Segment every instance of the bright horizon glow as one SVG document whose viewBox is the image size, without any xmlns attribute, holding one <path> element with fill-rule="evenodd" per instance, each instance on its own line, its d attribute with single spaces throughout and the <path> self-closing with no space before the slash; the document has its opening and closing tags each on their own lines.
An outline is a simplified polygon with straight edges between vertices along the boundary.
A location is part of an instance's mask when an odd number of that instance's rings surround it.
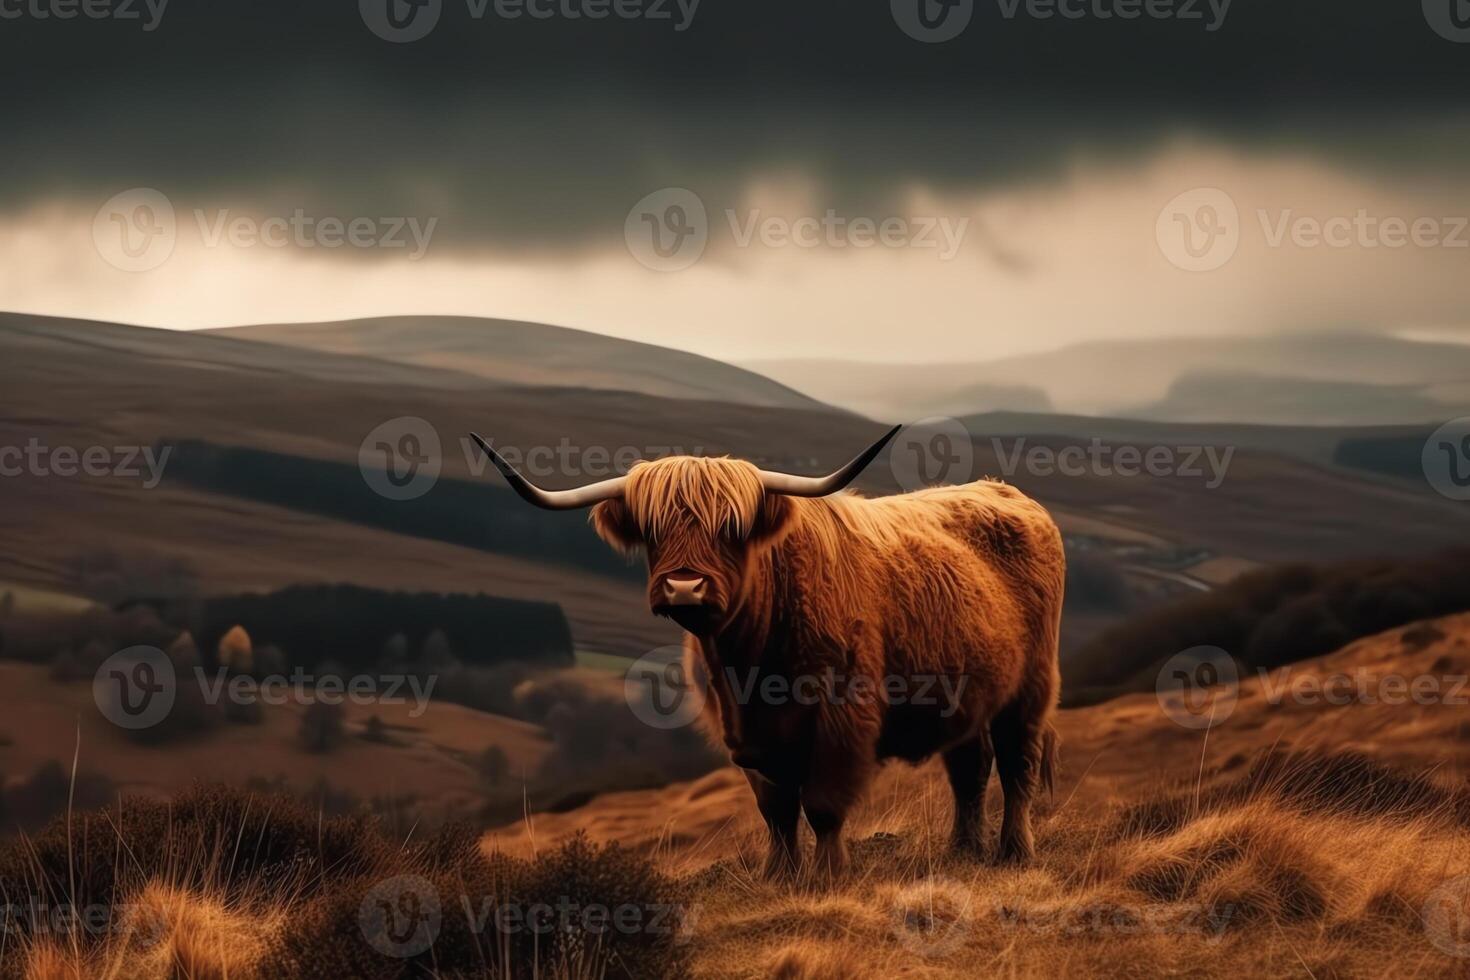
<svg viewBox="0 0 1470 980">
<path fill-rule="evenodd" d="M 1245 152 L 1182 141 L 1135 165 L 1076 162 L 1066 176 L 1049 184 L 942 198 L 923 188 L 912 188 L 897 213 L 969 221 L 962 245 L 951 261 L 925 249 L 736 246 L 736 225 L 755 213 L 792 219 L 826 212 L 819 186 L 791 174 L 752 181 L 735 218 L 710 214 L 710 244 L 701 261 L 680 272 L 656 272 L 639 265 L 618 237 L 570 255 L 441 248 L 432 243 L 419 261 L 324 252 L 321 248 L 206 245 L 186 203 L 178 201 L 179 231 L 172 258 L 149 272 L 124 272 L 102 260 L 91 229 L 100 202 L 56 200 L 36 204 L 0 223 L 0 306 L 12 311 L 179 329 L 402 316 L 456 315 L 546 323 L 685 350 L 729 361 L 816 358 L 887 364 L 976 362 L 1051 350 L 1090 340 L 1367 331 L 1413 339 L 1470 339 L 1470 294 L 1462 288 L 1468 249 L 1449 244 L 1425 246 L 1271 244 L 1282 223 L 1367 215 L 1412 221 L 1470 213 L 1470 176 L 1435 193 L 1350 172 L 1307 156 Z M 1175 196 L 1196 187 L 1222 187 L 1238 206 L 1241 241 L 1232 259 L 1213 271 L 1187 271 L 1169 263 L 1155 235 L 1161 209 Z"/>
</svg>

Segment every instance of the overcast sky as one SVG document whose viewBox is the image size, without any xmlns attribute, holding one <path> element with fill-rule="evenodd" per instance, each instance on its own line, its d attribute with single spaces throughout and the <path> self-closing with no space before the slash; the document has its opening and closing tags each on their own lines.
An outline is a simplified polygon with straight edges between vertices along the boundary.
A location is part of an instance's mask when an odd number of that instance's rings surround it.
<svg viewBox="0 0 1470 980">
<path fill-rule="evenodd" d="M 541 319 L 736 358 L 819 355 L 914 361 L 987 357 L 1107 336 L 1364 329 L 1469 337 L 1470 199 L 1470 35 L 1438 3 L 1067 0 L 1061 6 L 993 0 L 928 13 L 950 40 L 931 44 L 910 0 L 885 3 L 583 0 L 434 0 L 421 11 L 390 0 L 301 4 L 279 0 L 137 0 L 103 18 L 59 18 L 65 0 L 0 0 L 0 255 L 0 308 L 182 327 L 423 312 Z M 506 17 L 531 4 L 552 17 Z"/>
</svg>

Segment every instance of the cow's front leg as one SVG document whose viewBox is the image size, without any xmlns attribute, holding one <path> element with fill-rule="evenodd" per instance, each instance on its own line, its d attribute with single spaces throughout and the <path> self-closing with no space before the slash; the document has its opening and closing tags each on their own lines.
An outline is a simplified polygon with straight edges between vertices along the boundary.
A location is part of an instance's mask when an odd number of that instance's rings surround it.
<svg viewBox="0 0 1470 980">
<path fill-rule="evenodd" d="M 794 875 L 801 863 L 797 840 L 797 827 L 800 811 L 800 792 L 796 785 L 777 783 L 754 771 L 746 769 L 745 773 L 755 795 L 759 808 L 768 828 L 768 853 L 764 873 L 768 880 Z"/>
<path fill-rule="evenodd" d="M 833 753 L 823 762 L 815 763 L 810 781 L 803 786 L 801 801 L 803 810 L 816 838 L 815 864 L 818 874 L 828 878 L 838 877 L 847 869 L 847 853 L 842 833 L 846 817 L 861 796 L 871 774 L 871 767 L 856 758 Z"/>
<path fill-rule="evenodd" d="M 807 819 L 816 837 L 814 865 L 819 876 L 830 879 L 841 876 L 847 868 L 847 852 L 842 836 L 842 830 L 846 815 L 844 811 L 818 806 L 807 806 L 806 811 Z"/>
</svg>

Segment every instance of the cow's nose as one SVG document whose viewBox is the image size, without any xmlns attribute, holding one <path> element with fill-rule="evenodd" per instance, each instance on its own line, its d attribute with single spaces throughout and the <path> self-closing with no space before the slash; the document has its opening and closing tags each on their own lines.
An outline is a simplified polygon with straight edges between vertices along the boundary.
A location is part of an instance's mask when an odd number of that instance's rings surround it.
<svg viewBox="0 0 1470 980">
<path fill-rule="evenodd" d="M 663 594 L 667 604 L 674 606 L 686 605 L 690 606 L 703 604 L 708 590 L 708 582 L 702 577 L 678 578 L 672 577 L 665 578 L 663 585 Z"/>
</svg>

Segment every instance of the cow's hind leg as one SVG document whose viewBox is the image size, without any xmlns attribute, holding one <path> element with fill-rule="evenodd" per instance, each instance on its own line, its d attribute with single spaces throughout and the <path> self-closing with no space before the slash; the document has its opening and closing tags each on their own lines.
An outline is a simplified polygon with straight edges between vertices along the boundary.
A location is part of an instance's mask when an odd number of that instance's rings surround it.
<svg viewBox="0 0 1470 980">
<path fill-rule="evenodd" d="M 1050 698 L 1041 701 L 1041 707 L 1019 700 L 1006 708 L 992 721 L 991 730 L 997 768 L 1004 796 L 1004 813 L 1000 835 L 998 857 L 1001 862 L 1024 863 L 1033 858 L 1034 848 L 1030 817 L 1031 803 L 1044 778 L 1049 778 L 1055 742 L 1055 736 L 1050 724 Z"/>
<path fill-rule="evenodd" d="M 800 814 L 800 792 L 796 787 L 776 783 L 754 772 L 746 771 L 747 778 L 756 797 L 759 808 L 768 828 L 768 853 L 764 873 L 768 879 L 794 874 L 800 865 L 797 831 Z"/>
<path fill-rule="evenodd" d="M 943 759 L 954 798 L 954 811 L 952 844 L 956 850 L 977 855 L 983 849 L 985 795 L 991 772 L 994 755 L 987 732 L 977 737 L 954 746 L 943 753 Z"/>
</svg>

